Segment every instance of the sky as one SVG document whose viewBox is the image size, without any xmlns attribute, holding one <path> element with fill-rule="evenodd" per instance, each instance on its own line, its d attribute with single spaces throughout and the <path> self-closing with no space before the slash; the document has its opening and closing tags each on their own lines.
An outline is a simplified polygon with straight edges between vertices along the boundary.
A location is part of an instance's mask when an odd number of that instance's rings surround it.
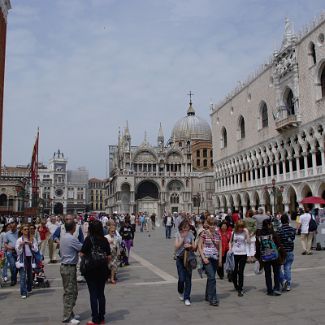
<svg viewBox="0 0 325 325">
<path fill-rule="evenodd" d="M 325 9 L 323 0 L 161 0 L 11 0 L 12 8 L 9 13 L 8 22 L 4 106 L 3 163 L 8 166 L 29 164 L 38 126 L 40 130 L 39 160 L 47 164 L 54 152 L 60 149 L 68 159 L 68 169 L 87 167 L 90 177 L 106 178 L 107 173 L 108 145 L 117 144 L 119 126 L 122 131 L 128 121 L 133 146 L 142 143 L 146 131 L 150 145 L 156 145 L 159 126 L 161 121 L 166 141 L 170 138 L 172 129 L 176 121 L 186 115 L 189 99 L 188 94 L 191 90 L 194 94 L 192 99 L 196 114 L 210 122 L 210 105 L 220 101 L 243 80 L 256 70 L 282 43 L 285 16 L 292 21 L 295 31 L 300 31 Z"/>
</svg>

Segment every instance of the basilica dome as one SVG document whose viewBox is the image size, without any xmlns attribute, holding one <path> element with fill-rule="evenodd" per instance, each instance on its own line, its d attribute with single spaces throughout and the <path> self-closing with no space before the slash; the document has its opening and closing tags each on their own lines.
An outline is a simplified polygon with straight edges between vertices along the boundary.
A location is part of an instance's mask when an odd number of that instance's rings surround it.
<svg viewBox="0 0 325 325">
<path fill-rule="evenodd" d="M 201 118 L 195 115 L 195 111 L 193 107 L 191 101 L 187 112 L 187 116 L 184 117 L 177 121 L 173 129 L 171 138 L 177 141 L 182 141 L 190 139 L 191 140 L 197 140 L 212 141 L 212 134 L 210 126 L 208 122 Z"/>
</svg>

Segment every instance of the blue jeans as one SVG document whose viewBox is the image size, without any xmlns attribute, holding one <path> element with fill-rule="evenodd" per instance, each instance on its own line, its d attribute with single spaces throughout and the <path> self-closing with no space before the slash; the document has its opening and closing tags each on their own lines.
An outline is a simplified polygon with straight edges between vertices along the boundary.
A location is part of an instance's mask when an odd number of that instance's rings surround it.
<svg viewBox="0 0 325 325">
<path fill-rule="evenodd" d="M 166 236 L 166 238 L 171 238 L 171 232 L 172 226 L 166 226 L 165 230 Z"/>
<path fill-rule="evenodd" d="M 15 265 L 17 258 L 17 254 L 12 252 L 8 252 L 6 253 L 7 261 L 9 264 L 10 269 L 11 273 L 11 283 L 16 283 L 17 281 L 17 274 L 16 263 Z"/>
<path fill-rule="evenodd" d="M 22 296 L 27 296 L 27 293 L 32 291 L 32 280 L 33 282 L 32 273 L 32 268 L 31 257 L 26 257 L 25 267 L 19 268 L 20 280 L 20 292 Z"/>
<path fill-rule="evenodd" d="M 206 300 L 207 300 L 212 303 L 218 302 L 218 299 L 216 287 L 216 274 L 218 263 L 219 262 L 215 259 L 209 258 L 209 262 L 208 264 L 204 264 L 204 268 L 206 272 L 207 276 L 206 290 L 205 295 Z"/>
<path fill-rule="evenodd" d="M 178 291 L 181 296 L 183 293 L 184 300 L 190 300 L 191 288 L 192 282 L 191 284 L 192 276 L 192 270 L 187 270 L 184 266 L 183 258 L 181 257 L 177 257 L 176 262 L 177 269 L 178 273 Z"/>
<path fill-rule="evenodd" d="M 287 283 L 290 287 L 291 283 L 291 269 L 294 259 L 294 253 L 292 252 L 287 252 L 285 262 L 283 265 L 283 272 L 282 270 L 282 266 L 280 269 L 280 282 L 283 283 L 285 279 Z"/>
</svg>

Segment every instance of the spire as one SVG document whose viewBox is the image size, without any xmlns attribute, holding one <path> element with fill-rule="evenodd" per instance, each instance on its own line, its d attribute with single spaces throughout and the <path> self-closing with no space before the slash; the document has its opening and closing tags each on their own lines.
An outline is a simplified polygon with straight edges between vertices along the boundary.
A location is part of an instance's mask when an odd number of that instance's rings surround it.
<svg viewBox="0 0 325 325">
<path fill-rule="evenodd" d="M 164 136 L 161 121 L 160 124 L 158 135 L 158 138 L 164 138 Z"/>
<path fill-rule="evenodd" d="M 192 97 L 194 94 L 190 91 L 188 95 L 189 95 L 190 98 L 189 107 L 187 111 L 187 115 L 189 116 L 191 115 L 195 115 L 195 111 L 193 107 L 192 106 Z"/>
<path fill-rule="evenodd" d="M 164 136 L 161 121 L 160 124 L 158 135 L 157 142 L 158 142 L 158 146 L 162 148 L 164 145 Z"/>
<path fill-rule="evenodd" d="M 141 143 L 141 147 L 148 147 L 149 145 L 147 138 L 147 133 L 145 130 L 144 136 L 144 140 L 142 144 Z"/>
<path fill-rule="evenodd" d="M 129 126 L 128 125 L 128 121 L 126 121 L 126 126 L 124 132 L 124 136 L 126 137 L 130 137 Z"/>
<path fill-rule="evenodd" d="M 286 48 L 288 46 L 292 44 L 292 43 L 295 39 L 295 35 L 294 34 L 292 22 L 286 17 L 285 20 L 285 26 L 284 35 L 282 43 L 282 48 Z"/>
</svg>

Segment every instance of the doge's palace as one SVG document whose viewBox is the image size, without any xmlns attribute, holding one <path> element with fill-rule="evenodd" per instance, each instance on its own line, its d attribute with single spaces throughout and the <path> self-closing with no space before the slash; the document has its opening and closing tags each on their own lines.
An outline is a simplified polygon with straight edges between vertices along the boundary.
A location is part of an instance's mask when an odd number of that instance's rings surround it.
<svg viewBox="0 0 325 325">
<path fill-rule="evenodd" d="M 325 161 L 324 157 L 325 127 L 325 15 L 324 13 L 301 33 L 295 34 L 290 21 L 286 18 L 282 47 L 274 53 L 267 63 L 262 65 L 260 69 L 246 81 L 242 83 L 219 104 L 215 105 L 211 114 L 214 156 L 218 158 L 215 162 L 215 187 L 214 204 L 216 209 L 236 208 L 246 212 L 248 208 L 262 207 L 271 211 L 295 211 L 303 198 L 307 196 L 325 196 Z"/>
</svg>

